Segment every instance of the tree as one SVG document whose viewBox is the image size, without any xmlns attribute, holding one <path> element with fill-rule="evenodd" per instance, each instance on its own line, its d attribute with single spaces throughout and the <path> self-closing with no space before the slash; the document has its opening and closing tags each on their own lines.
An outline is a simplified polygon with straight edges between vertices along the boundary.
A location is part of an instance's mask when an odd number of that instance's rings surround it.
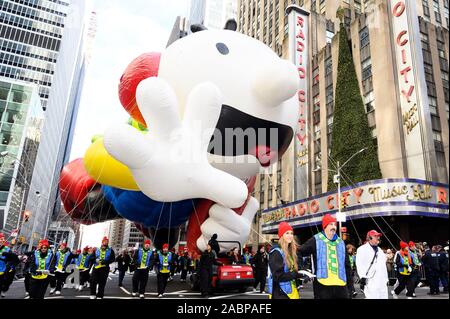
<svg viewBox="0 0 450 319">
<path fill-rule="evenodd" d="M 338 69 L 335 96 L 335 105 L 331 149 L 331 158 L 335 161 L 339 161 L 341 165 L 354 154 L 365 147 L 367 149 L 353 158 L 343 169 L 344 177 L 349 177 L 351 182 L 355 183 L 367 180 L 377 179 L 382 177 L 379 166 L 377 149 L 369 127 L 364 105 L 361 95 L 351 52 L 351 43 L 349 46 L 347 33 L 343 23 L 341 21 L 339 36 L 339 46 Z M 337 187 L 333 180 L 333 172 L 329 170 L 328 179 L 328 190 L 333 190 Z M 348 178 L 341 178 L 341 187 L 349 184 Z M 332 169 L 337 169 L 330 163 L 329 167 Z"/>
</svg>

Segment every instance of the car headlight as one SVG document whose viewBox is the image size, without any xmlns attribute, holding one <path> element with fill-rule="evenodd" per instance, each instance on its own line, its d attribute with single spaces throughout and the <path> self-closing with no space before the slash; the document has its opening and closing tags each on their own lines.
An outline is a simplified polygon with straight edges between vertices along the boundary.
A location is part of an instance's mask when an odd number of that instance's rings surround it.
<svg viewBox="0 0 450 319">
<path fill-rule="evenodd" d="M 228 276 L 228 272 L 223 272 L 222 275 L 224 276 Z"/>
</svg>

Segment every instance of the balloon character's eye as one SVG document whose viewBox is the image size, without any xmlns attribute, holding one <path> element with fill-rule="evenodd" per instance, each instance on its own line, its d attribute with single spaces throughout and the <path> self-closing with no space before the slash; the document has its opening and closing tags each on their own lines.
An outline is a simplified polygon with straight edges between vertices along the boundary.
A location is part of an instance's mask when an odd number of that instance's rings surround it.
<svg viewBox="0 0 450 319">
<path fill-rule="evenodd" d="M 223 43 L 217 43 L 216 46 L 217 50 L 223 55 L 227 55 L 229 52 L 229 48 Z"/>
</svg>

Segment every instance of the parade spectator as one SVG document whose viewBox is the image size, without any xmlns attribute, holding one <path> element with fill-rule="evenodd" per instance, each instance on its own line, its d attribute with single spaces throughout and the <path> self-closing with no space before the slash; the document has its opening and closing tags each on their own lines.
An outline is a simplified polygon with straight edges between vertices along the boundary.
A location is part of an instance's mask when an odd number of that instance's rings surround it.
<svg viewBox="0 0 450 319">
<path fill-rule="evenodd" d="M 391 275 L 395 270 L 394 269 L 394 252 L 390 248 L 386 250 L 386 265 L 389 277 L 390 278 L 395 277 Z"/>
<path fill-rule="evenodd" d="M 366 243 L 358 248 L 356 255 L 356 268 L 360 279 L 361 287 L 365 295 L 366 299 L 388 299 L 388 289 L 387 285 L 389 280 L 387 271 L 385 254 L 379 246 L 381 234 L 374 230 L 370 230 L 366 236 Z"/>
<path fill-rule="evenodd" d="M 236 264 L 240 264 L 242 259 L 241 259 L 238 247 L 234 247 L 230 252 L 229 259 L 230 257 L 231 263 L 231 264 L 236 265 Z"/>
</svg>

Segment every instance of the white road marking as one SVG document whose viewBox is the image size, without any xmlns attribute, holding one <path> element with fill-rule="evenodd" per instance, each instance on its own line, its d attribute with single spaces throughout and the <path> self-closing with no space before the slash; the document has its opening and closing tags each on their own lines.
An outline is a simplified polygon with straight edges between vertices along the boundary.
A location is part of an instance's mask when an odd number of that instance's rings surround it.
<svg viewBox="0 0 450 319">
<path fill-rule="evenodd" d="M 233 297 L 238 296 L 240 296 L 246 293 L 237 293 L 239 294 L 224 295 L 220 296 L 216 296 L 208 298 L 209 299 L 221 299 Z"/>
<path fill-rule="evenodd" d="M 109 280 L 113 280 L 112 279 L 109 275 L 108 278 Z"/>
<path fill-rule="evenodd" d="M 131 295 L 131 293 L 123 287 L 120 287 L 126 294 Z"/>
<path fill-rule="evenodd" d="M 135 299 L 131 297 L 124 297 L 108 296 L 104 296 L 103 299 Z M 89 299 L 91 297 L 89 296 L 74 296 L 77 298 L 85 298 Z M 94 299 L 97 300 L 99 299 Z"/>
</svg>

